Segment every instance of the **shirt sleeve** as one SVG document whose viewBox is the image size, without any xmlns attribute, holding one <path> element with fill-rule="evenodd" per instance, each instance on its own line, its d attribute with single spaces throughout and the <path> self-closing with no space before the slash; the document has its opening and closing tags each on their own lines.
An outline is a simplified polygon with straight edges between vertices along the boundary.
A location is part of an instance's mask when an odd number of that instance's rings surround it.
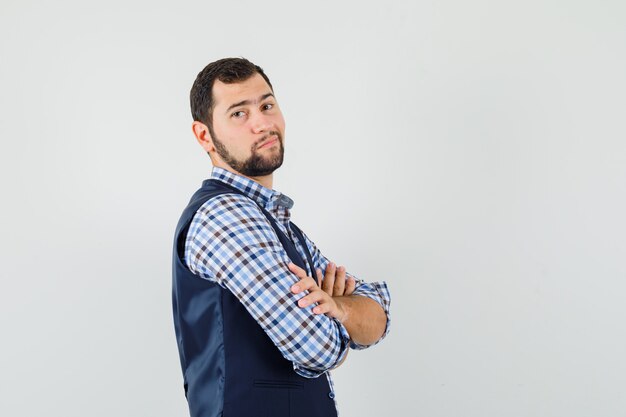
<svg viewBox="0 0 626 417">
<path fill-rule="evenodd" d="M 296 302 L 308 293 L 293 294 L 290 288 L 300 279 L 288 269 L 289 258 L 271 225 L 257 205 L 246 197 L 235 194 L 223 194 L 208 201 L 196 213 L 190 225 L 185 244 L 185 262 L 190 270 L 201 277 L 213 281 L 234 294 L 263 329 L 285 358 L 293 363 L 294 369 L 299 375 L 310 378 L 317 377 L 342 361 L 349 347 L 350 339 L 345 327 L 338 321 L 327 316 L 313 314 L 314 304 L 301 309 Z"/>
<path fill-rule="evenodd" d="M 368 345 L 359 344 L 352 341 L 350 343 L 350 347 L 357 350 L 364 349 L 375 345 L 385 338 L 389 331 L 391 319 L 390 314 L 390 309 L 391 297 L 386 282 L 373 282 L 369 283 L 357 278 L 353 275 L 346 271 L 346 275 L 355 279 L 356 285 L 353 295 L 365 296 L 377 302 L 383 309 L 386 315 L 386 327 L 382 336 L 375 343 Z M 319 268 L 323 273 L 330 261 L 322 253 L 308 236 L 303 232 L 305 240 L 312 257 L 315 268 Z"/>
</svg>

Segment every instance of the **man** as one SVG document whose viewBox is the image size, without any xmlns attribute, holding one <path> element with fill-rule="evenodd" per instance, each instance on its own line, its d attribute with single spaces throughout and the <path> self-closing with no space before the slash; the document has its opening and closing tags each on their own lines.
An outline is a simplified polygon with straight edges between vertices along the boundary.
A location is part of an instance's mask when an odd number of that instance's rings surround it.
<svg viewBox="0 0 626 417">
<path fill-rule="evenodd" d="M 378 342 L 388 333 L 390 297 L 385 283 L 366 283 L 355 278 L 323 256 L 314 243 L 290 221 L 291 198 L 273 189 L 273 172 L 283 163 L 285 123 L 269 80 L 261 68 L 242 58 L 225 58 L 207 65 L 198 75 L 191 90 L 192 130 L 199 143 L 209 155 L 214 166 L 211 177 L 194 195 L 182 215 L 176 230 L 173 271 L 173 298 L 175 327 L 185 385 L 191 416 L 279 417 L 286 416 L 312 417 L 337 415 L 329 371 L 343 363 L 349 348 L 362 349 Z"/>
</svg>

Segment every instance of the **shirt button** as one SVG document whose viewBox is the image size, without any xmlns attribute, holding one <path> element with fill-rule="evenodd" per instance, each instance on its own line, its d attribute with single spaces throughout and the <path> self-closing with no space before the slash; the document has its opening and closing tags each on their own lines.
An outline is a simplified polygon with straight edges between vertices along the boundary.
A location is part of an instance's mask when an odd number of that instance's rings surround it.
<svg viewBox="0 0 626 417">
<path fill-rule="evenodd" d="M 335 396 L 334 392 L 329 392 L 329 395 L 328 393 L 329 398 L 334 399 L 335 397 Z"/>
</svg>

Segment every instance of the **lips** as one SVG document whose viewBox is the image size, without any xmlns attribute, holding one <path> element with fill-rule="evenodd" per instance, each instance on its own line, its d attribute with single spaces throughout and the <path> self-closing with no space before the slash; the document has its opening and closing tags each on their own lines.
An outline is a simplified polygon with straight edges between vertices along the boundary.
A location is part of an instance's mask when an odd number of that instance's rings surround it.
<svg viewBox="0 0 626 417">
<path fill-rule="evenodd" d="M 267 141 L 258 147 L 260 150 L 260 148 L 264 148 L 272 145 L 278 142 L 278 138 L 276 135 L 272 135 Z"/>
</svg>

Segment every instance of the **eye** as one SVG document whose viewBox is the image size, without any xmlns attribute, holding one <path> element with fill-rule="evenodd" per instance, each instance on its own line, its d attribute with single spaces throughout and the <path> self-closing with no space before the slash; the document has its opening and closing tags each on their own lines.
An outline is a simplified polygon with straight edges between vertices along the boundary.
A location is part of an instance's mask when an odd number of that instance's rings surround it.
<svg viewBox="0 0 626 417">
<path fill-rule="evenodd" d="M 269 110 L 273 108 L 274 106 L 274 104 L 272 103 L 267 103 L 262 106 L 263 110 Z"/>
<path fill-rule="evenodd" d="M 231 117 L 238 118 L 242 118 L 245 114 L 245 112 L 243 111 L 236 111 L 231 114 Z"/>
</svg>

